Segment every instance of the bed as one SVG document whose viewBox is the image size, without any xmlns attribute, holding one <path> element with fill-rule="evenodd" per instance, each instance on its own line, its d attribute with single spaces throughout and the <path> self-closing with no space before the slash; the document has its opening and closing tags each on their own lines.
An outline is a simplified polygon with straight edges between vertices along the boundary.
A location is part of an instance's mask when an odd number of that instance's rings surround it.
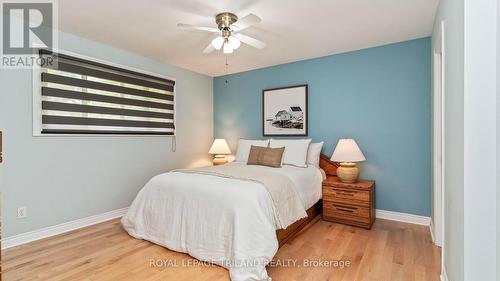
<svg viewBox="0 0 500 281">
<path fill-rule="evenodd" d="M 324 175 L 318 167 L 299 168 L 285 165 L 281 168 L 273 168 L 235 163 L 224 165 L 228 169 L 247 171 L 249 168 L 261 174 L 290 179 L 305 214 L 286 219 L 278 228 L 275 198 L 261 182 L 211 174 L 212 169 L 198 170 L 176 170 L 153 177 L 138 194 L 122 221 L 125 230 L 133 237 L 150 241 L 175 251 L 187 253 L 197 259 L 217 264 L 229 269 L 231 280 L 269 280 L 265 267 L 272 259 L 279 247 L 291 239 L 321 212 L 321 185 Z M 321 154 L 320 166 L 326 174 L 331 175 L 335 173 L 336 166 Z M 285 216 L 290 209 L 283 209 L 281 215 Z"/>
</svg>

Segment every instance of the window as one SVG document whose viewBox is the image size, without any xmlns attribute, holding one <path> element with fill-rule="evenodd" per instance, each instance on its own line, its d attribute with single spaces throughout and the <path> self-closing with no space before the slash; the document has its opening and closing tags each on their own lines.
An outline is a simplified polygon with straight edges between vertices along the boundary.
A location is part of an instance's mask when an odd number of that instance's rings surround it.
<svg viewBox="0 0 500 281">
<path fill-rule="evenodd" d="M 37 112 L 34 116 L 34 134 L 120 134 L 163 135 L 174 135 L 175 131 L 174 120 L 174 80 L 97 62 L 47 50 L 39 50 L 39 56 L 53 56 L 55 64 L 44 65 L 38 70 L 34 79 L 39 79 L 39 83 L 34 87 L 39 87 L 34 100 L 34 107 Z"/>
</svg>

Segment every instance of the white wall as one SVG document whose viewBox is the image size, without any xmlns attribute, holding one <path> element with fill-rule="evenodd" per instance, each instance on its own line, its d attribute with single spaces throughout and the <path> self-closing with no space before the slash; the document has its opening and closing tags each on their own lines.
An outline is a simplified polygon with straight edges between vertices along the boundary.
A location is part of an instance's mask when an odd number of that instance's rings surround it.
<svg viewBox="0 0 500 281">
<path fill-rule="evenodd" d="M 497 26 L 496 35 L 497 42 L 496 51 L 497 70 L 496 74 L 497 88 L 496 110 L 497 108 L 496 119 L 496 184 L 496 222 L 496 262 L 497 276 L 496 280 L 500 281 L 500 109 L 500 81 L 500 20 L 497 20 Z M 500 6 L 497 0 L 497 19 L 500 15 Z"/>
<path fill-rule="evenodd" d="M 495 280 L 497 276 L 497 256 L 500 252 L 497 243 L 499 231 L 497 213 L 498 184 L 497 179 L 499 172 L 497 165 L 498 160 L 497 87 L 497 71 L 498 33 L 497 0 L 442 0 L 436 18 L 434 36 L 442 19 L 445 23 L 445 163 L 445 231 L 444 268 L 449 280 Z"/>
<path fill-rule="evenodd" d="M 465 44 L 464 51 L 464 243 L 464 280 L 495 280 L 496 274 L 496 49 L 497 1 L 493 0 L 465 0 L 464 19 L 464 40 Z"/>
<path fill-rule="evenodd" d="M 31 86 L 32 76 L 30 70 L 0 70 L 0 128 L 4 133 L 4 164 L 0 166 L 0 186 L 2 193 L 2 236 L 5 237 L 128 206 L 138 191 L 152 176 L 174 168 L 206 164 L 210 162 L 207 152 L 212 142 L 213 128 L 213 78 L 157 62 L 139 55 L 91 41 L 66 33 L 59 33 L 59 48 L 84 55 L 177 78 L 176 90 L 177 116 L 177 152 L 171 152 L 172 137 L 145 136 L 59 137 L 32 137 L 32 91 Z M 19 206 L 28 206 L 28 217 L 24 219 L 16 219 L 16 213 Z"/>
</svg>

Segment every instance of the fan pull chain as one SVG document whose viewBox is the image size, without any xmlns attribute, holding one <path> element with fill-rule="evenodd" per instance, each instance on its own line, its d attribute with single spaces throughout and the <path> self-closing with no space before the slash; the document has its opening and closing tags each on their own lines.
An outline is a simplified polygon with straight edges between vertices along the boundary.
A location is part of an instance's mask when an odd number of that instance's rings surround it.
<svg viewBox="0 0 500 281">
<path fill-rule="evenodd" d="M 225 59 L 225 83 L 228 84 L 227 76 L 228 74 L 228 61 L 227 63 L 228 58 L 226 54 Z"/>
</svg>

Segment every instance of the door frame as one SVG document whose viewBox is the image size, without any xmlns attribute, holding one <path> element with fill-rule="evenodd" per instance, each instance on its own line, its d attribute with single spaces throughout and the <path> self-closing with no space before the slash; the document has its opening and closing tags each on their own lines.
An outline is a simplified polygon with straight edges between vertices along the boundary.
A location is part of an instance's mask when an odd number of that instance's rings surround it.
<svg viewBox="0 0 500 281">
<path fill-rule="evenodd" d="M 435 36 L 434 47 L 432 52 L 433 56 L 433 83 L 432 108 L 433 112 L 432 125 L 433 129 L 432 146 L 432 162 L 433 210 L 433 215 L 431 223 L 431 232 L 433 241 L 436 245 L 441 247 L 441 272 L 444 268 L 445 234 L 445 173 L 445 114 L 445 49 L 445 32 L 444 21 L 441 21 L 438 26 L 438 36 Z"/>
<path fill-rule="evenodd" d="M 432 165 L 433 207 L 432 234 L 434 243 L 439 246 L 442 246 L 444 231 L 444 155 L 444 50 L 443 46 L 444 30 L 443 22 L 441 22 L 439 28 L 438 36 L 436 36 L 433 52 L 433 97 L 432 101 L 433 119 L 432 125 L 433 129 L 432 152 Z"/>
</svg>

